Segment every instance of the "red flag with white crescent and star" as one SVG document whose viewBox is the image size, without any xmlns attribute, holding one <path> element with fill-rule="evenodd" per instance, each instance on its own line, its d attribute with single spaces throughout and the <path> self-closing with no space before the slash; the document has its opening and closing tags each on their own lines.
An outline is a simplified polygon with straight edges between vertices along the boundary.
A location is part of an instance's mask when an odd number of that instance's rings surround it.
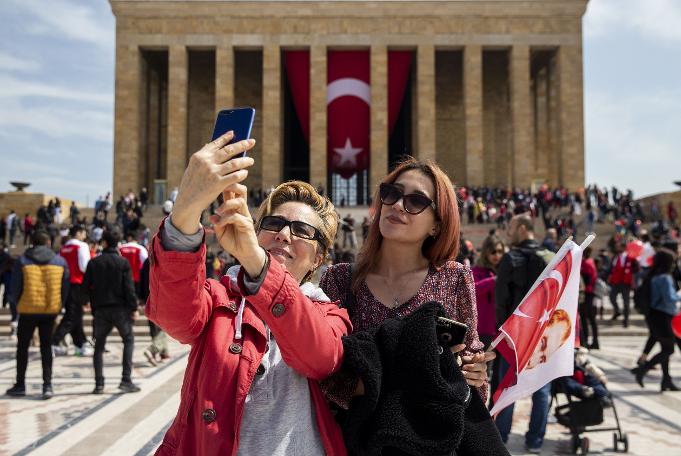
<svg viewBox="0 0 681 456">
<path fill-rule="evenodd" d="M 499 334 L 492 345 L 504 358 L 510 366 L 494 395 L 494 406 L 490 412 L 494 415 L 517 400 L 526 397 L 556 378 L 563 376 L 572 375 L 574 364 L 574 349 L 582 251 L 593 240 L 591 235 L 580 247 L 571 240 L 567 240 L 536 281 L 510 317 L 499 327 Z"/>
<path fill-rule="evenodd" d="M 370 51 L 329 51 L 327 66 L 328 83 L 327 90 L 328 160 L 329 169 L 347 179 L 358 172 L 368 169 L 370 160 L 370 105 L 371 101 L 370 82 Z"/>
</svg>

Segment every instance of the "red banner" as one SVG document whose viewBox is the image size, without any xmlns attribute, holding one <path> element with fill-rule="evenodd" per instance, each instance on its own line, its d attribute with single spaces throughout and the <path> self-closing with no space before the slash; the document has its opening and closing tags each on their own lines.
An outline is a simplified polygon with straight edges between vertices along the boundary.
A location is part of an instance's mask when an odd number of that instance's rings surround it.
<svg viewBox="0 0 681 456">
<path fill-rule="evenodd" d="M 339 174 L 346 179 L 361 171 L 368 169 L 370 161 L 370 109 L 371 99 L 370 76 L 370 51 L 329 51 L 327 57 L 327 149 L 328 165 L 331 172 Z M 310 51 L 287 51 L 285 56 L 288 81 L 295 109 L 305 137 L 309 144 L 310 116 Z M 403 100 L 413 53 L 409 51 L 388 51 L 388 130 L 392 134 Z"/>
</svg>

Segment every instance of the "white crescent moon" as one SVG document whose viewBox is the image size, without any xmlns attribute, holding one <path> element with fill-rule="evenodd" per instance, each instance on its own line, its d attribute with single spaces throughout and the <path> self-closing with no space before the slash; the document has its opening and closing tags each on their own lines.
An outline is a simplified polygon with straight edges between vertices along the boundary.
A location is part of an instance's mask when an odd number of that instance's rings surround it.
<svg viewBox="0 0 681 456">
<path fill-rule="evenodd" d="M 345 96 L 353 96 L 359 98 L 365 102 L 370 106 L 371 105 L 370 98 L 370 86 L 365 82 L 355 78 L 340 78 L 327 85 L 327 105 L 331 103 L 336 99 Z"/>
</svg>

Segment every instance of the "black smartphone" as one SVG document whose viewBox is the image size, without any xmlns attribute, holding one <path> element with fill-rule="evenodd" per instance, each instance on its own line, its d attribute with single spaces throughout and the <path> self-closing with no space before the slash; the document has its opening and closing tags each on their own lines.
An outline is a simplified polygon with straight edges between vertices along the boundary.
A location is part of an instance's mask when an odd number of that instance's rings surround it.
<svg viewBox="0 0 681 456">
<path fill-rule="evenodd" d="M 469 327 L 465 324 L 443 317 L 436 317 L 436 331 L 438 342 L 441 346 L 448 348 L 464 343 L 465 337 Z"/>
<path fill-rule="evenodd" d="M 250 138 L 252 128 L 255 114 L 255 109 L 249 107 L 241 108 L 225 109 L 220 111 L 217 116 L 211 140 L 214 140 L 231 130 L 234 132 L 234 136 L 230 142 L 230 144 L 238 142 Z M 231 158 L 241 157 L 245 156 L 245 151 L 244 153 Z"/>
</svg>

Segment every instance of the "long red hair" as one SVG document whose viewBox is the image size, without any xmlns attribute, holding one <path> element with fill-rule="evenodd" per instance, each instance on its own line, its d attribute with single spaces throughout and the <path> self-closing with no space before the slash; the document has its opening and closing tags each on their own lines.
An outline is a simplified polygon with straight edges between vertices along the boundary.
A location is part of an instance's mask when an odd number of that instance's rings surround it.
<svg viewBox="0 0 681 456">
<path fill-rule="evenodd" d="M 460 217 L 457 199 L 452 182 L 440 167 L 432 161 L 418 161 L 411 156 L 402 161 L 383 179 L 382 183 L 394 183 L 402 173 L 412 170 L 419 171 L 431 179 L 435 189 L 434 201 L 436 206 L 435 216 L 440 228 L 438 234 L 434 237 L 429 237 L 423 242 L 422 253 L 428 260 L 431 266 L 438 268 L 448 261 L 454 259 L 458 255 L 460 239 Z M 373 197 L 372 210 L 374 217 L 370 226 L 367 237 L 359 253 L 356 265 L 353 272 L 352 290 L 356 293 L 369 272 L 374 268 L 378 260 L 383 237 L 380 231 L 379 224 L 382 205 L 377 189 Z"/>
</svg>

